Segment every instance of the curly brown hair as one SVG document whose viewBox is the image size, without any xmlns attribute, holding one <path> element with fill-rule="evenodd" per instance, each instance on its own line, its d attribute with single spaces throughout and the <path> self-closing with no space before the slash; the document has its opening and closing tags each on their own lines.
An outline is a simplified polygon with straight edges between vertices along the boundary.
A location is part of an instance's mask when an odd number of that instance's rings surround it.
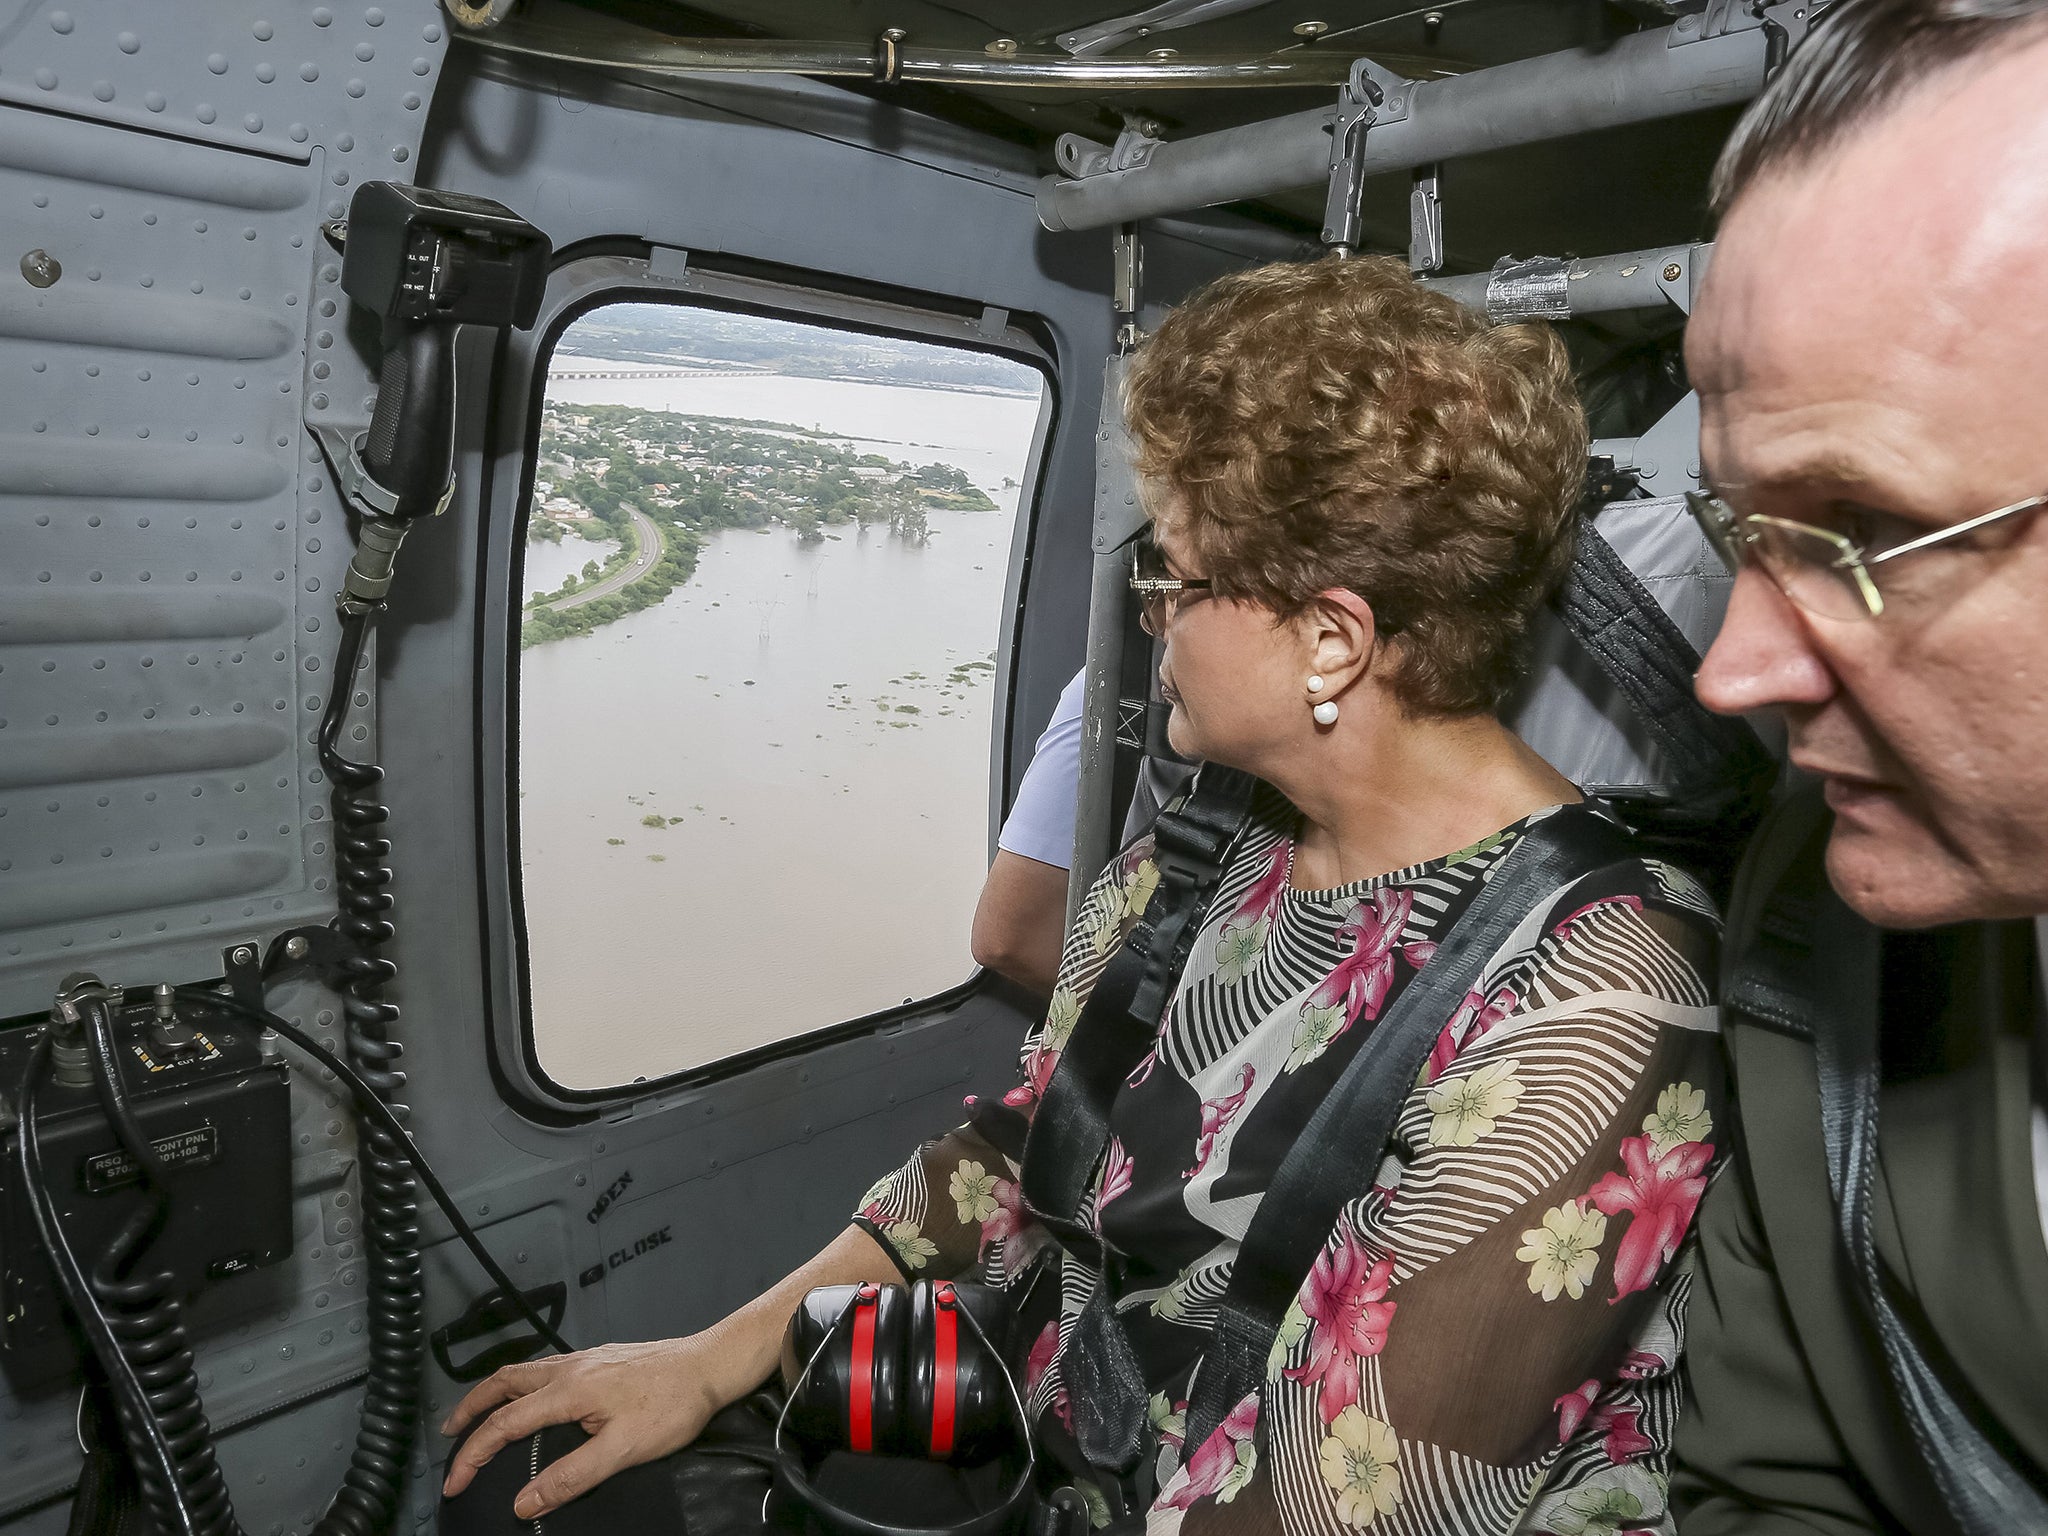
<svg viewBox="0 0 2048 1536">
<path fill-rule="evenodd" d="M 1172 493 L 1185 507 L 1184 532 L 1220 595 L 1260 603 L 1285 618 L 1329 589 L 1350 589 L 1371 604 L 1379 634 L 1394 639 L 1390 687 L 1411 714 L 1461 715 L 1499 709 L 1524 673 L 1530 621 L 1569 568 L 1589 442 L 1563 341 L 1544 324 L 1495 326 L 1415 281 L 1397 258 L 1332 259 L 1243 270 L 1213 282 L 1172 311 L 1134 355 L 1125 380 L 1125 413 L 1149 496 Z"/>
</svg>

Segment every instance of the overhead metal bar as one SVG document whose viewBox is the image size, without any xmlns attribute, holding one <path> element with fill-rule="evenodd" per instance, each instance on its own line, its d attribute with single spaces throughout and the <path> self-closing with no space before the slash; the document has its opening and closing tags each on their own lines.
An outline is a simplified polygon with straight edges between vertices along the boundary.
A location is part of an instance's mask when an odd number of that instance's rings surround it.
<svg viewBox="0 0 2048 1536">
<path fill-rule="evenodd" d="M 1526 318 L 1560 319 L 1626 311 L 1672 308 L 1687 315 L 1714 246 L 1709 243 L 1677 245 L 1592 258 L 1534 258 L 1524 261 L 1505 259 L 1491 271 L 1459 276 L 1426 278 L 1423 284 L 1498 322 Z"/>
<path fill-rule="evenodd" d="M 1762 18 L 1723 0 L 1713 0 L 1705 13 L 1682 17 L 1674 26 L 1630 35 L 1604 48 L 1569 50 L 1447 78 L 1412 82 L 1380 103 L 1355 165 L 1360 176 L 1402 172 L 1473 154 L 1743 103 L 1760 93 L 1775 51 L 1765 24 L 1778 5 L 1767 6 Z M 1072 178 L 1046 177 L 1036 199 L 1042 224 L 1054 231 L 1094 228 L 1248 199 L 1325 182 L 1332 167 L 1333 106 L 1159 144 L 1141 166 Z"/>
<path fill-rule="evenodd" d="M 854 42 L 759 39 L 675 38 L 577 30 L 513 21 L 454 35 L 494 51 L 662 79 L 721 74 L 773 74 L 862 79 L 884 83 L 916 81 L 957 86 L 1107 91 L 1336 86 L 1348 77 L 1351 61 L 1344 55 L 1300 48 L 1253 59 L 1195 57 L 1107 59 L 921 47 L 893 28 L 870 46 Z"/>
</svg>

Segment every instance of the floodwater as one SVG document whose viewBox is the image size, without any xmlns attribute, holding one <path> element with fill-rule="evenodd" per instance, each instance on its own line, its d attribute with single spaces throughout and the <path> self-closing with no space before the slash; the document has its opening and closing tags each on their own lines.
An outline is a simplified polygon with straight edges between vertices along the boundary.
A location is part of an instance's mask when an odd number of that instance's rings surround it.
<svg viewBox="0 0 2048 1536">
<path fill-rule="evenodd" d="M 618 541 L 608 538 L 588 540 L 573 532 L 566 534 L 560 542 L 534 541 L 525 545 L 525 569 L 520 590 L 526 599 L 535 592 L 554 592 L 568 576 L 581 573 L 587 563 L 594 561 L 601 567 L 606 559 L 620 548 Z"/>
<path fill-rule="evenodd" d="M 724 531 L 707 542 L 695 577 L 661 604 L 585 636 L 542 644 L 521 653 L 519 815 L 536 1052 L 546 1073 L 567 1087 L 594 1088 L 653 1078 L 946 989 L 971 973 L 967 933 L 986 863 L 996 644 L 1014 520 L 1025 472 L 1040 405 L 1036 398 L 785 377 L 562 381 L 550 397 L 816 426 L 901 462 L 955 464 L 992 496 L 998 513 L 931 512 L 929 544 L 914 548 L 879 528 L 803 546 L 788 529 Z M 556 584 L 601 547 L 566 538 L 562 546 L 529 545 L 521 593 Z"/>
</svg>

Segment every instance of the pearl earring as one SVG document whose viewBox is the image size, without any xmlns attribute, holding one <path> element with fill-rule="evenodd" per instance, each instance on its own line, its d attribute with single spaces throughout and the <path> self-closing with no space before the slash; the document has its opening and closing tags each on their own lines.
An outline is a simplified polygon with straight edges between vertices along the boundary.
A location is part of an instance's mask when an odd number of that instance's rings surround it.
<svg viewBox="0 0 2048 1536">
<path fill-rule="evenodd" d="M 1315 706 L 1312 712 L 1314 720 L 1321 726 L 1330 726 L 1335 724 L 1339 717 L 1339 706 L 1333 701 L 1326 701 Z"/>
<path fill-rule="evenodd" d="M 1326 681 L 1319 675 L 1311 675 L 1307 681 L 1307 691 L 1312 694 L 1320 694 L 1324 689 Z"/>
</svg>

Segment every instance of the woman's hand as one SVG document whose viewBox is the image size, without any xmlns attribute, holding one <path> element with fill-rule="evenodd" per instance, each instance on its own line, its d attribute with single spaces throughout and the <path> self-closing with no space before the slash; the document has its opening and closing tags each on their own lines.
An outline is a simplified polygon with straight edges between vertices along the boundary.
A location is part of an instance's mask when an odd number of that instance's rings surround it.
<svg viewBox="0 0 2048 1536">
<path fill-rule="evenodd" d="M 443 1489 L 444 1497 L 459 1494 L 500 1449 L 548 1426 L 575 1421 L 593 1438 L 541 1470 L 516 1496 L 512 1510 L 519 1519 L 532 1519 L 561 1507 L 620 1470 L 667 1455 L 691 1443 L 726 1402 L 707 1335 L 681 1339 L 615 1344 L 502 1368 L 470 1391 L 441 1425 L 443 1435 L 455 1436 L 482 1415 L 488 1414 L 452 1460 Z"/>
</svg>

